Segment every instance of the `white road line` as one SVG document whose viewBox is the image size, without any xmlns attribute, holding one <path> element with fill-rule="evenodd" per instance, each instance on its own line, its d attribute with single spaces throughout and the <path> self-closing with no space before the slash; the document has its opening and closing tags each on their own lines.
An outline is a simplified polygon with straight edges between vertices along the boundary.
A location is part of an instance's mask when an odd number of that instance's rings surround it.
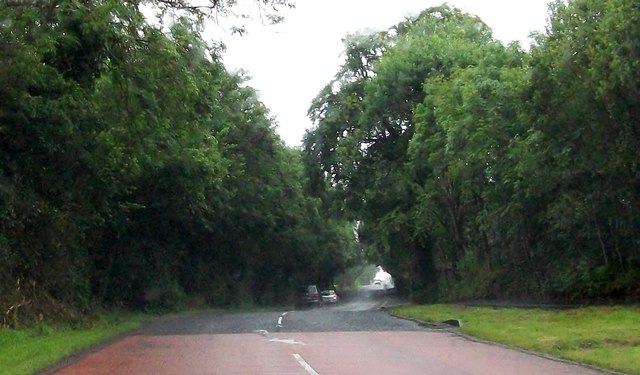
<svg viewBox="0 0 640 375">
<path fill-rule="evenodd" d="M 285 316 L 286 316 L 288 312 L 283 312 L 279 318 L 278 319 L 277 327 L 281 328 L 282 326 L 282 321 L 284 317 Z"/>
<path fill-rule="evenodd" d="M 303 342 L 297 341 L 293 339 L 288 338 L 288 339 L 273 338 L 268 341 L 270 342 L 277 342 L 295 345 L 307 345 Z"/>
<path fill-rule="evenodd" d="M 300 355 L 296 353 L 293 353 L 294 358 L 295 358 L 302 367 L 306 370 L 308 374 L 313 375 L 319 375 Z"/>
</svg>

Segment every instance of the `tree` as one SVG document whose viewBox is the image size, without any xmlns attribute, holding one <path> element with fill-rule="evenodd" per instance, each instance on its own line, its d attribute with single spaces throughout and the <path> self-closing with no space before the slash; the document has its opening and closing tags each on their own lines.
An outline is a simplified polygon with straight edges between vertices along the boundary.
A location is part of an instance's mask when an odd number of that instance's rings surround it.
<svg viewBox="0 0 640 375">
<path fill-rule="evenodd" d="M 318 210 L 317 199 L 305 197 L 300 150 L 286 148 L 275 133 L 273 120 L 253 89 L 244 85 L 243 77 L 228 73 L 220 61 L 220 50 L 206 45 L 199 33 L 199 22 L 180 17 L 168 28 L 147 25 L 136 3 L 59 1 L 53 9 L 37 8 L 43 4 L 1 5 L 0 18 L 12 20 L 0 26 L 2 57 L 0 75 L 9 85 L 0 88 L 1 197 L 0 256 L 2 262 L 0 304 L 4 313 L 2 324 L 18 325 L 41 316 L 48 319 L 76 319 L 97 305 L 160 309 L 175 308 L 188 294 L 204 296 L 217 305 L 252 303 L 266 304 L 287 302 L 289 290 L 309 276 L 328 282 L 349 263 L 351 243 L 343 222 L 334 220 Z"/>
<path fill-rule="evenodd" d="M 624 295 L 637 277 L 637 219 L 637 163 L 637 109 L 638 89 L 633 85 L 638 49 L 637 41 L 638 25 L 629 21 L 638 15 L 639 8 L 631 1 L 616 1 L 603 4 L 591 1 L 575 1 L 567 4 L 554 2 L 550 33 L 538 39 L 539 46 L 532 51 L 535 110 L 539 117 L 534 124 L 535 130 L 545 138 L 539 145 L 552 182 L 545 219 L 549 222 L 546 247 L 565 250 L 546 255 L 556 261 L 557 267 L 549 276 L 549 283 L 557 294 L 590 298 L 602 294 Z"/>
<path fill-rule="evenodd" d="M 425 231 L 416 232 L 410 212 L 417 203 L 411 180 L 405 169 L 407 149 L 415 130 L 414 113 L 416 106 L 425 99 L 423 84 L 432 77 L 449 77 L 457 67 L 464 67 L 478 63 L 477 45 L 492 43 L 489 30 L 478 19 L 445 6 L 426 9 L 417 19 L 404 21 L 383 34 L 385 43 L 377 52 L 366 54 L 376 58 L 369 73 L 363 74 L 358 65 L 349 62 L 367 59 L 349 58 L 342 71 L 353 71 L 346 78 L 357 77 L 356 83 L 338 85 L 336 94 L 332 88 L 324 91 L 332 94 L 316 105 L 314 114 L 318 124 L 313 134 L 318 138 L 318 134 L 323 134 L 322 140 L 310 145 L 330 145 L 320 153 L 323 168 L 336 186 L 344 189 L 355 203 L 350 207 L 358 207 L 356 217 L 363 222 L 361 240 L 370 242 L 371 256 L 393 264 L 390 268 L 417 291 L 424 290 L 435 283 L 431 249 L 434 245 L 432 237 Z M 347 100 L 350 87 L 361 87 L 355 96 L 356 100 Z M 352 130 L 344 131 L 349 123 Z"/>
<path fill-rule="evenodd" d="M 637 47 L 633 37 L 638 35 L 635 4 L 623 0 L 602 4 L 587 0 L 553 4 L 549 35 L 539 35 L 531 54 L 514 45 L 506 47 L 492 39 L 490 30 L 478 19 L 445 6 L 427 9 L 416 20 L 408 20 L 384 32 L 380 49 L 360 55 L 358 51 L 373 51 L 365 38 L 354 39 L 364 48 L 351 49 L 337 79 L 320 93 L 310 112 L 316 126 L 305 139 L 308 166 L 317 165 L 313 171 L 314 193 L 341 209 L 335 211 L 359 222 L 359 239 L 375 262 L 389 262 L 391 271 L 419 298 L 517 298 L 619 298 L 637 294 L 637 142 L 637 78 Z M 363 70 L 357 62 L 374 61 Z"/>
</svg>

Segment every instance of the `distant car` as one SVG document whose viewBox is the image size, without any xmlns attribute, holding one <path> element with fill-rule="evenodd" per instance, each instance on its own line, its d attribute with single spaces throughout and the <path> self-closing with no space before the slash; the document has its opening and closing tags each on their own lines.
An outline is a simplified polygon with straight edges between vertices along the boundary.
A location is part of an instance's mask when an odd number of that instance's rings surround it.
<svg viewBox="0 0 640 375">
<path fill-rule="evenodd" d="M 314 306 L 318 306 L 322 305 L 322 299 L 320 294 L 316 285 L 306 285 L 298 288 L 296 292 L 295 300 L 295 304 L 297 308 L 307 307 Z"/>
<path fill-rule="evenodd" d="M 338 296 L 334 290 L 325 290 L 321 292 L 321 295 L 323 303 L 334 303 L 338 302 L 339 298 Z"/>
<path fill-rule="evenodd" d="M 382 290 L 387 291 L 395 288 L 394 282 L 392 276 L 388 272 L 384 271 L 381 266 L 377 266 L 377 271 L 372 281 L 372 289 L 377 290 Z"/>
</svg>

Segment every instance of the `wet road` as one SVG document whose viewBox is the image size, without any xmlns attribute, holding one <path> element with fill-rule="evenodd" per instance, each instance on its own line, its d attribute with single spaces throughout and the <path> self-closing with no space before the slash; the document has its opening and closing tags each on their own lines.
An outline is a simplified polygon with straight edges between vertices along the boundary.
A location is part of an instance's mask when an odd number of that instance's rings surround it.
<svg viewBox="0 0 640 375">
<path fill-rule="evenodd" d="M 426 328 L 412 322 L 392 317 L 379 308 L 389 301 L 363 300 L 334 306 L 300 311 L 226 314 L 209 313 L 161 319 L 139 331 L 100 350 L 86 355 L 67 367 L 53 372 L 60 375 L 81 374 L 301 374 L 448 374 L 454 375 L 487 374 L 575 374 L 594 375 L 602 373 L 586 368 L 551 360 L 496 346 L 470 341 L 445 330 Z"/>
</svg>

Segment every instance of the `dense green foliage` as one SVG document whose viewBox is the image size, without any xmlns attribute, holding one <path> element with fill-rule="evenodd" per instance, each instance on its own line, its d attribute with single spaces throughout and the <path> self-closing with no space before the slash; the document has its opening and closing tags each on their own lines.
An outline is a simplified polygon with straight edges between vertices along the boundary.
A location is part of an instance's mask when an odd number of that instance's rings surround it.
<svg viewBox="0 0 640 375">
<path fill-rule="evenodd" d="M 31 319 L 75 318 L 99 304 L 143 308 L 173 308 L 189 295 L 200 295 L 215 305 L 285 303 L 298 283 L 329 283 L 335 274 L 350 264 L 354 238 L 350 223 L 326 213 L 318 199 L 308 197 L 301 151 L 286 147 L 275 132 L 270 115 L 253 90 L 245 85 L 242 78 L 224 70 L 218 50 L 205 44 L 199 34 L 199 24 L 182 17 L 168 27 L 148 25 L 134 2 L 117 1 L 59 0 L 51 8 L 45 3 L 3 3 L 0 7 L 0 281 L 0 325 L 18 325 Z"/>
<path fill-rule="evenodd" d="M 493 38 L 490 29 L 478 18 L 446 6 L 432 8 L 381 33 L 348 36 L 345 40 L 345 60 L 334 80 L 321 91 L 308 112 L 316 126 L 305 135 L 305 163 L 316 166 L 309 178 L 314 184 L 313 192 L 342 217 L 359 221 L 359 238 L 372 261 L 383 264 L 416 299 L 515 298 L 589 300 L 610 299 L 638 300 L 640 296 L 640 113 L 640 6 L 632 0 L 577 0 L 550 4 L 549 30 L 527 52 L 515 44 L 505 46 Z"/>
</svg>

